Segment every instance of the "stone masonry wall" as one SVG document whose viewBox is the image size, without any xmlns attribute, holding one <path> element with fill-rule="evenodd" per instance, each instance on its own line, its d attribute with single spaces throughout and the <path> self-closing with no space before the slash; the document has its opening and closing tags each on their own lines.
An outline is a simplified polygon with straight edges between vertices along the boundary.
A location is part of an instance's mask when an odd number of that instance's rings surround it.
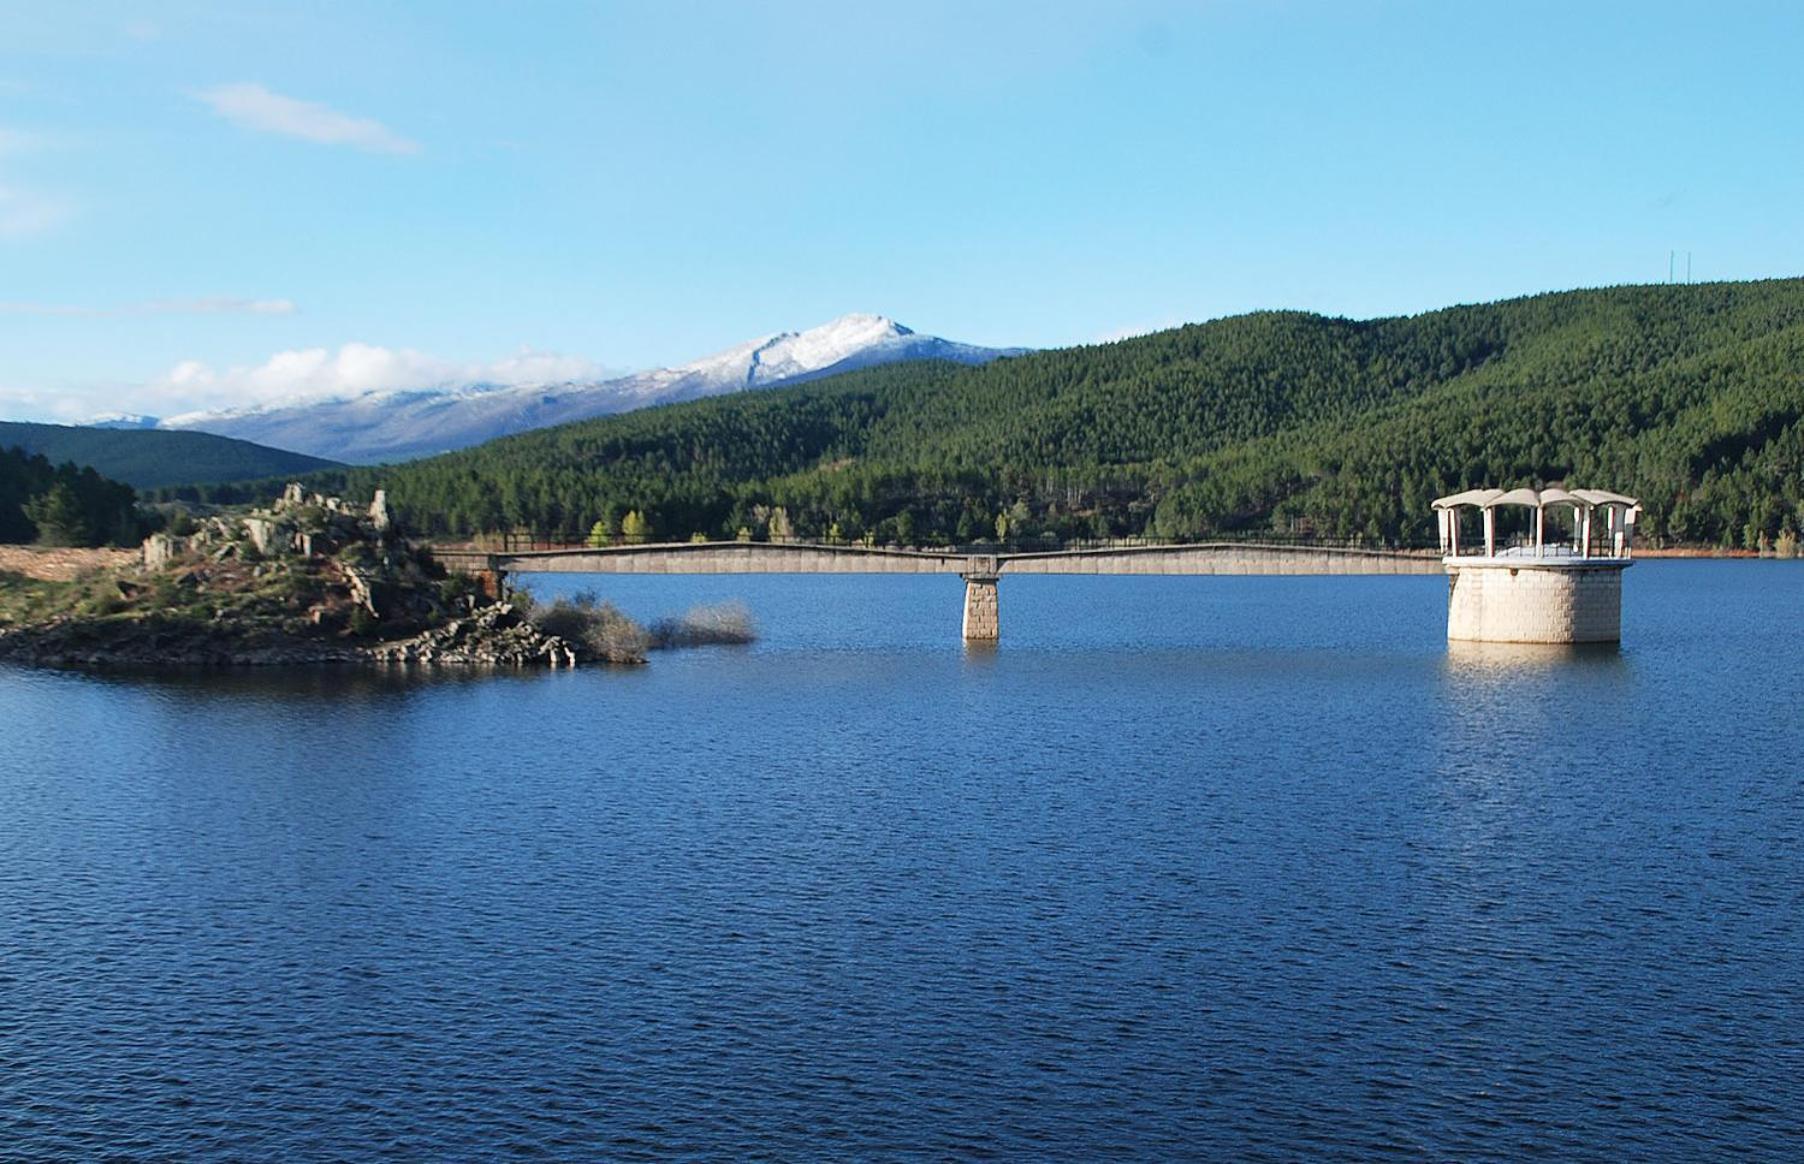
<svg viewBox="0 0 1804 1164">
<path fill-rule="evenodd" d="M 1527 643 L 1619 642 L 1622 567 L 1554 568 L 1487 566 L 1450 566 L 1448 636 L 1449 640 Z"/>
<path fill-rule="evenodd" d="M 1033 553 L 1000 556 L 1001 570 L 1005 575 L 1027 574 L 1261 575 L 1387 575 L 1440 573 L 1440 557 L 1387 551 L 1369 551 L 1329 548 L 1192 545 L 1109 551 L 1083 551 L 1067 553 Z"/>
<path fill-rule="evenodd" d="M 966 580 L 966 592 L 963 621 L 963 638 L 968 641 L 996 641 L 999 637 L 999 606 L 997 581 L 993 578 L 971 578 Z"/>
</svg>

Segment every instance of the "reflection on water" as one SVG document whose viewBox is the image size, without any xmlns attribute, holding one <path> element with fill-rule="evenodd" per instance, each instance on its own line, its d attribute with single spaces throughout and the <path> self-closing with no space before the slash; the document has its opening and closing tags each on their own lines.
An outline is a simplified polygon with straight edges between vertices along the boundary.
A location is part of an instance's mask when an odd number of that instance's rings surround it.
<svg viewBox="0 0 1804 1164">
<path fill-rule="evenodd" d="M 0 1149 L 43 1159 L 542 1155 L 569 1158 L 1366 1158 L 1389 1151 L 1435 1159 L 1787 1157 L 1804 1131 L 1804 861 L 1804 669 L 1770 640 L 1804 605 L 1804 572 L 1739 563 L 1644 563 L 1626 583 L 1622 650 L 1447 644 L 1441 578 L 1004 579 L 1000 647 L 963 650 L 957 578 L 572 578 L 642 619 L 738 596 L 767 634 L 751 649 L 661 653 L 645 668 L 466 675 L 342 670 L 91 676 L 0 668 Z"/>
<path fill-rule="evenodd" d="M 963 641 L 962 646 L 967 657 L 975 659 L 986 659 L 993 658 L 1000 647 L 1000 640 L 974 640 L 968 639 Z"/>
<path fill-rule="evenodd" d="M 538 669 L 480 668 L 434 669 L 415 667 L 375 667 L 335 665 L 310 667 L 290 666 L 219 668 L 119 668 L 90 672 L 67 669 L 61 672 L 78 681 L 169 692 L 222 694 L 236 698 L 354 699 L 385 694 L 404 694 L 428 685 L 451 686 L 474 683 L 543 681 L 548 673 Z"/>
<path fill-rule="evenodd" d="M 1552 644 L 1501 643 L 1448 640 L 1446 656 L 1449 674 L 1479 676 L 1515 672 L 1580 667 L 1595 671 L 1617 668 L 1625 665 L 1623 651 L 1619 643 Z"/>
</svg>

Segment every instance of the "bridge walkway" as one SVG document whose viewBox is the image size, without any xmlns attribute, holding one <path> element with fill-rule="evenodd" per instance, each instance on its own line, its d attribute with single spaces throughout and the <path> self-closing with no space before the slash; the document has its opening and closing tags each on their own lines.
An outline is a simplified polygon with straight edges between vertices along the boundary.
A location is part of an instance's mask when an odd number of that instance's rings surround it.
<svg viewBox="0 0 1804 1164">
<path fill-rule="evenodd" d="M 437 547 L 431 552 L 446 569 L 480 575 L 499 593 L 508 575 L 528 573 L 634 574 L 957 574 L 967 581 L 963 633 L 969 641 L 993 641 L 999 637 L 998 580 L 1009 575 L 1394 575 L 1442 573 L 1442 558 L 1433 552 L 1313 544 L 1222 541 L 1174 544 L 1136 544 L 1047 550 L 917 549 L 797 542 L 704 542 L 497 551 Z"/>
</svg>

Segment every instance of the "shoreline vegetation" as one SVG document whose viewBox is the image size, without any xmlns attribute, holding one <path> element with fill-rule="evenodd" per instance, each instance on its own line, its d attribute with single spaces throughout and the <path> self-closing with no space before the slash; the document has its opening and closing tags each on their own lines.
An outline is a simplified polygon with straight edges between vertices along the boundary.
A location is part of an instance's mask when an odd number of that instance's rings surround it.
<svg viewBox="0 0 1804 1164">
<path fill-rule="evenodd" d="M 701 607 L 644 627 L 589 592 L 543 604 L 524 591 L 495 597 L 468 576 L 447 574 L 425 550 L 399 535 L 380 496 L 363 512 L 292 485 L 272 508 L 220 516 L 147 538 L 140 552 L 0 547 L 0 659 L 46 666 L 133 668 L 284 665 L 349 665 L 500 668 L 644 664 L 651 650 L 755 642 L 756 630 L 744 606 Z"/>
</svg>

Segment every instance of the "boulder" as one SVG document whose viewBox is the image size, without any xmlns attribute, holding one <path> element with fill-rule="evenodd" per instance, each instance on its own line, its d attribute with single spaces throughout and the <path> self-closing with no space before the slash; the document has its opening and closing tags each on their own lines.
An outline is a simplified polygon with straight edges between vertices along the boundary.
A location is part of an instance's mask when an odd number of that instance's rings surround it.
<svg viewBox="0 0 1804 1164">
<path fill-rule="evenodd" d="M 187 539 L 171 534 L 159 532 L 151 535 L 144 540 L 141 547 L 141 560 L 143 568 L 147 571 L 160 571 L 187 551 Z"/>
<path fill-rule="evenodd" d="M 374 491 L 374 496 L 369 509 L 369 518 L 371 523 L 378 535 L 385 535 L 390 529 L 392 522 L 387 503 L 385 490 L 379 488 Z"/>
<path fill-rule="evenodd" d="M 286 540 L 283 536 L 284 523 L 270 516 L 253 515 L 243 519 L 243 524 L 246 534 L 259 553 L 267 556 L 275 554 L 286 548 Z"/>
</svg>

